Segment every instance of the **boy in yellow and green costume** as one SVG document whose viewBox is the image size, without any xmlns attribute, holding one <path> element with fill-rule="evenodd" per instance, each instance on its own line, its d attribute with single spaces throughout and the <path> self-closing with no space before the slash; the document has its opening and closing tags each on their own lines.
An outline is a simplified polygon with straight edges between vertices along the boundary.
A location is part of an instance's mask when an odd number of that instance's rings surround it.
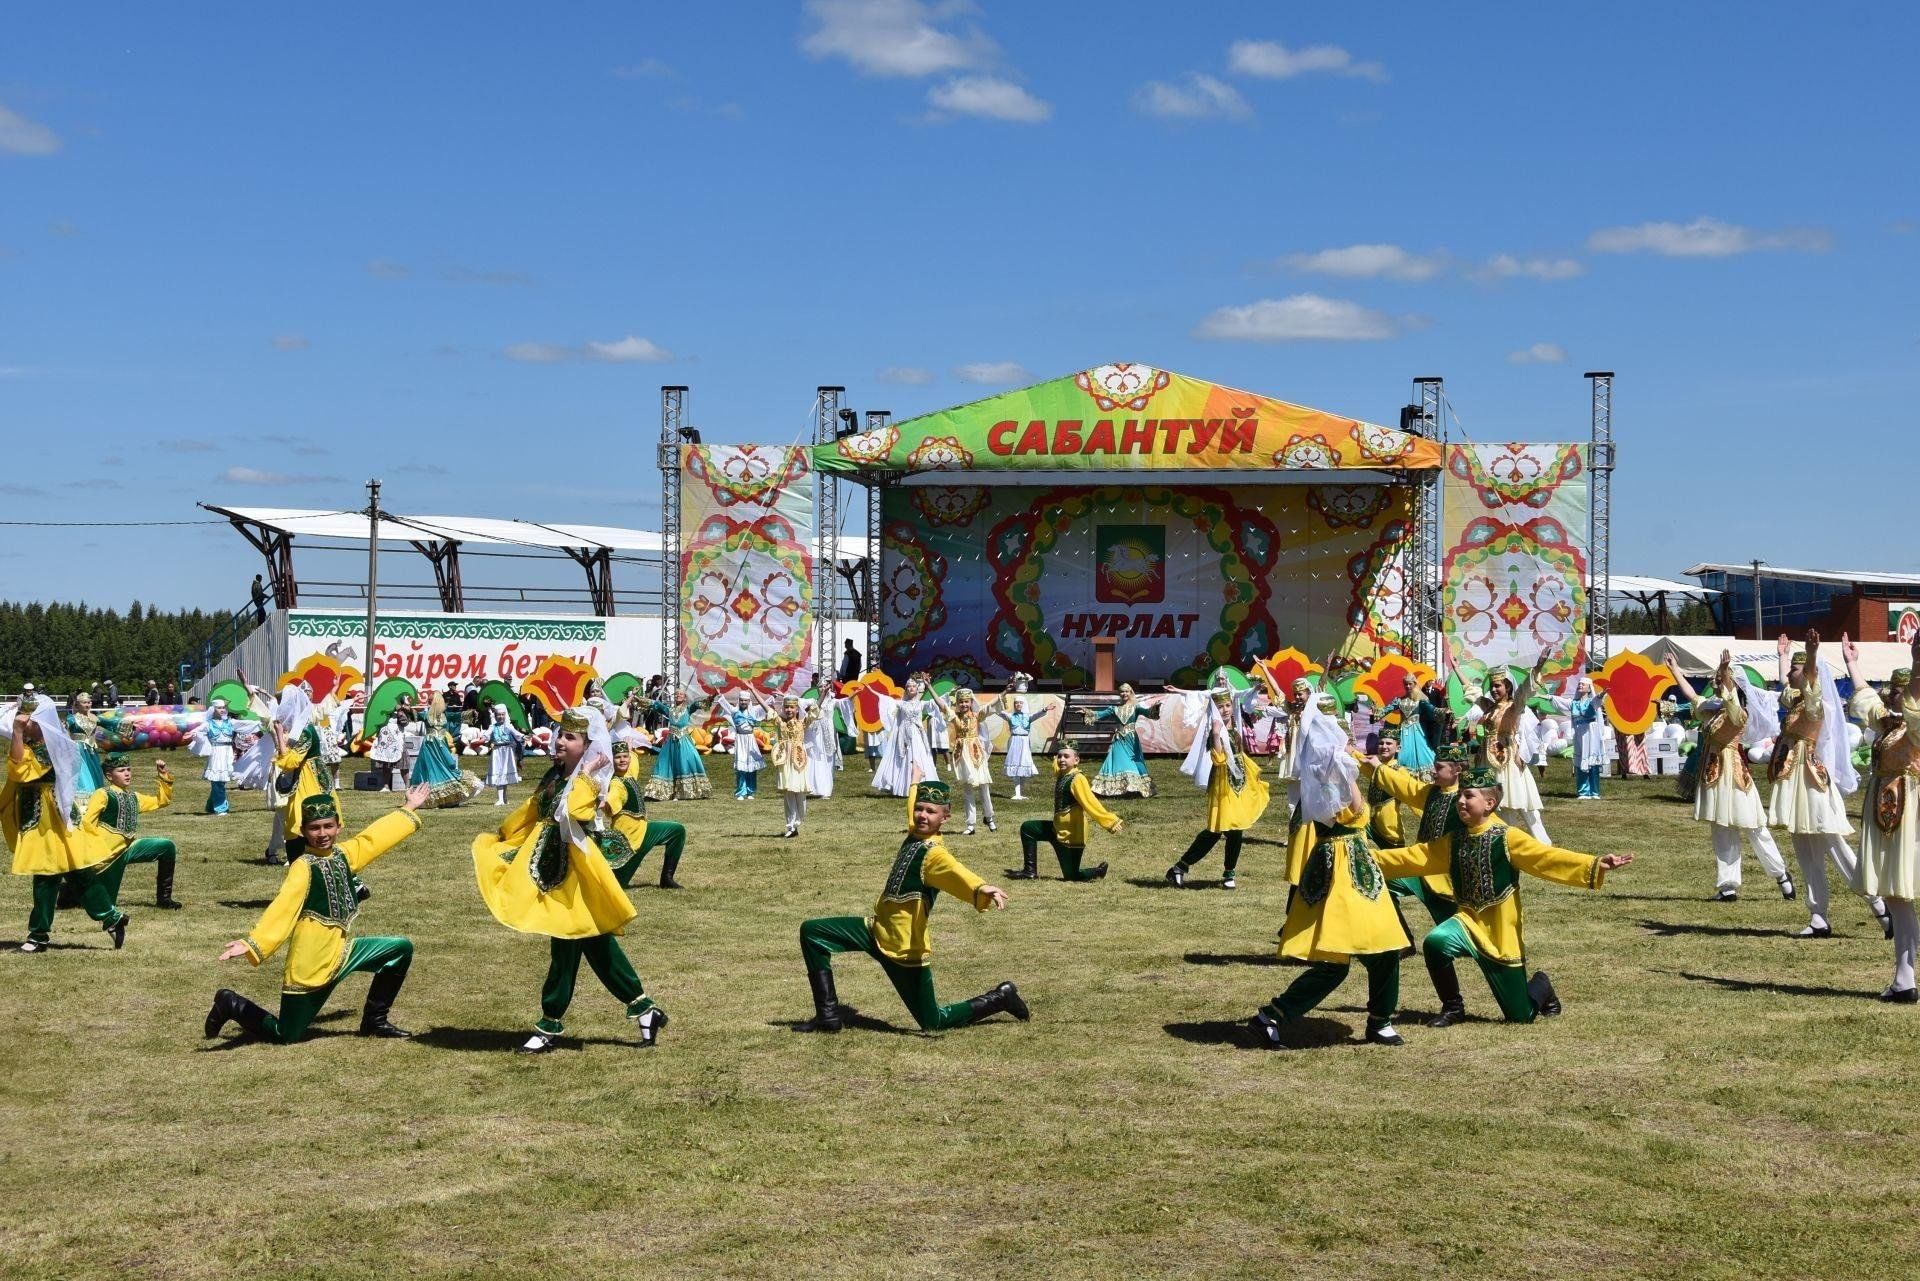
<svg viewBox="0 0 1920 1281">
<path fill-rule="evenodd" d="M 1377 819 L 1382 808 L 1395 810 L 1392 827 L 1377 821 L 1372 835 L 1377 848 L 1394 848 L 1404 843 L 1395 803 L 1407 805 L 1418 817 L 1412 843 L 1432 841 L 1462 828 L 1456 804 L 1461 772 L 1467 767 L 1467 749 L 1457 744 L 1444 744 L 1435 753 L 1432 782 L 1424 782 L 1388 758 L 1383 735 L 1380 759 L 1367 766 L 1368 798 Z M 1444 873 L 1422 877 L 1395 878 L 1388 883 L 1395 898 L 1420 900 L 1436 924 L 1450 918 L 1456 910 L 1450 881 Z"/>
<path fill-rule="evenodd" d="M 109 934 L 116 949 L 123 947 L 129 918 L 115 906 L 112 891 L 99 874 L 106 869 L 103 860 L 94 858 L 73 824 L 72 807 L 78 775 L 78 753 L 51 702 L 30 694 L 23 699 L 13 721 L 6 780 L 0 787 L 0 827 L 12 852 L 11 873 L 32 878 L 32 903 L 26 940 L 19 946 L 22 953 L 35 954 L 47 951 L 63 882 L 76 885 L 87 914 Z"/>
<path fill-rule="evenodd" d="M 150 797 L 132 790 L 132 765 L 125 753 L 108 753 L 103 762 L 104 785 L 87 800 L 78 837 L 88 848 L 87 859 L 98 857 L 103 869 L 98 874 L 109 895 L 116 901 L 127 866 L 149 862 L 156 863 L 155 903 L 160 909 L 175 910 L 182 906 L 172 897 L 177 851 L 172 839 L 138 836 L 142 815 L 171 805 L 173 784 L 166 762 L 156 762 L 156 793 Z"/>
<path fill-rule="evenodd" d="M 943 1005 L 935 998 L 928 917 L 940 892 L 968 901 L 978 912 L 1004 908 L 1007 896 L 999 888 L 987 885 L 946 850 L 940 831 L 950 814 L 950 789 L 944 781 L 917 782 L 910 797 L 911 829 L 896 854 L 873 915 L 814 918 L 800 927 L 800 944 L 816 1009 L 811 1030 L 837 1033 L 843 1024 L 834 984 L 832 956 L 848 952 L 864 952 L 878 962 L 922 1031 L 936 1031 L 971 1024 L 1005 1011 L 1026 1022 L 1031 1012 L 1012 982 L 1003 982 L 979 997 Z"/>
<path fill-rule="evenodd" d="M 1520 873 L 1563 884 L 1598 890 L 1607 872 L 1631 863 L 1633 854 L 1620 854 L 1597 857 L 1553 847 L 1495 817 L 1502 797 L 1500 775 L 1491 767 L 1477 767 L 1463 774 L 1457 802 L 1462 826 L 1434 840 L 1374 854 L 1378 866 L 1389 875 L 1449 875 L 1458 912 L 1426 933 L 1422 948 L 1442 1009 L 1427 1026 L 1446 1028 L 1466 1016 L 1454 962 L 1468 957 L 1478 961 L 1505 1019 L 1528 1024 L 1539 1015 L 1558 1015 L 1561 1006 L 1544 970 L 1527 977 L 1519 893 Z"/>
<path fill-rule="evenodd" d="M 1080 759 L 1076 749 L 1064 743 L 1055 753 L 1054 817 L 1024 821 L 1019 832 L 1024 857 L 1022 870 L 1006 869 L 1009 879 L 1026 880 L 1037 879 L 1037 848 L 1042 841 L 1053 848 L 1065 881 L 1094 881 L 1106 876 L 1109 867 L 1105 861 L 1087 869 L 1082 867 L 1090 818 L 1109 833 L 1117 834 L 1124 828 L 1124 821 L 1104 807 L 1088 780 L 1079 773 Z"/>
<path fill-rule="evenodd" d="M 647 853 L 657 847 L 664 850 L 658 887 L 669 890 L 682 888 L 674 875 L 685 848 L 686 830 L 679 822 L 648 818 L 644 785 L 639 780 L 631 745 L 617 740 L 612 745 L 614 775 L 608 787 L 608 808 L 612 814 L 612 829 L 619 842 L 602 842 L 602 848 L 621 886 L 629 888 Z"/>
<path fill-rule="evenodd" d="M 353 938 L 352 928 L 359 901 L 354 889 L 354 874 L 420 830 L 416 811 L 428 801 L 430 789 L 420 786 L 409 790 L 402 808 L 374 822 L 350 840 L 340 841 L 341 822 L 332 796 L 312 795 L 303 802 L 298 836 L 286 842 L 290 861 L 280 890 L 247 937 L 230 942 L 219 956 L 222 961 L 243 957 L 258 967 L 285 945 L 287 952 L 278 1016 L 231 989 L 219 989 L 205 1021 L 205 1036 L 215 1038 L 230 1020 L 253 1036 L 283 1044 L 299 1040 L 342 978 L 359 971 L 372 974 L 359 1031 L 366 1036 L 401 1039 L 409 1034 L 391 1024 L 388 1015 L 410 967 L 414 946 L 405 936 Z"/>
</svg>

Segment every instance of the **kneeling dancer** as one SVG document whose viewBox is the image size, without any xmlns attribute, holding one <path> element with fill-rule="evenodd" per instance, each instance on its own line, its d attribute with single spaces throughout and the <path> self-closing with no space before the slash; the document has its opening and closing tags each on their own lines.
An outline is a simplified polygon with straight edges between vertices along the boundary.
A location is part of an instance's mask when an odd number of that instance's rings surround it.
<svg viewBox="0 0 1920 1281">
<path fill-rule="evenodd" d="M 1109 833 L 1119 834 L 1125 822 L 1103 806 L 1086 778 L 1079 773 L 1080 758 L 1076 749 L 1064 742 L 1055 754 L 1054 817 L 1025 821 L 1019 830 L 1024 862 L 1021 870 L 1006 869 L 1009 879 L 1031 880 L 1037 877 L 1037 848 L 1042 841 L 1053 847 L 1064 881 L 1093 881 L 1107 876 L 1107 862 L 1083 868 L 1089 816 Z"/>
<path fill-rule="evenodd" d="M 520 1053 L 549 1052 L 564 1029 L 563 1017 L 570 1005 L 582 958 L 636 1023 L 642 1048 L 653 1046 L 668 1017 L 649 996 L 615 937 L 637 914 L 600 845 L 607 832 L 600 820 L 605 782 L 611 778 L 613 755 L 605 721 L 595 708 L 574 708 L 565 713 L 554 737 L 554 761 L 531 797 L 507 816 L 497 833 L 476 836 L 471 849 L 480 893 L 496 920 L 514 930 L 550 938 L 550 964 L 541 995 L 542 1015 Z"/>
<path fill-rule="evenodd" d="M 132 790 L 132 766 L 125 753 L 111 752 L 104 759 L 104 785 L 90 797 L 83 815 L 79 839 L 90 847 L 89 859 L 98 856 L 108 861 L 98 875 L 116 904 L 127 865 L 151 862 L 156 864 L 155 905 L 163 910 L 178 910 L 182 905 L 173 898 L 177 849 L 172 839 L 137 836 L 142 815 L 171 805 L 173 785 L 168 765 L 163 761 L 156 762 L 156 795 L 149 796 Z"/>
<path fill-rule="evenodd" d="M 603 845 L 617 879 L 623 887 L 630 887 L 647 853 L 658 846 L 664 850 L 658 886 L 667 891 L 683 888 L 674 875 L 685 848 L 686 832 L 682 823 L 648 818 L 644 786 L 634 777 L 632 747 L 622 740 L 613 743 L 614 776 L 608 786 L 608 809 L 612 812 L 612 828 L 626 843 L 627 858 L 616 846 Z"/>
<path fill-rule="evenodd" d="M 978 911 L 1005 907 L 1005 891 L 985 883 L 946 850 L 940 831 L 950 814 L 950 791 L 946 783 L 936 780 L 916 783 L 911 800 L 911 831 L 898 851 L 871 919 L 853 916 L 815 918 L 802 923 L 799 940 L 816 1008 L 811 1030 L 837 1032 L 842 1025 L 831 964 L 833 954 L 864 951 L 881 966 L 922 1031 L 936 1031 L 971 1024 L 1005 1011 L 1026 1022 L 1030 1010 L 1012 982 L 1003 982 L 978 997 L 943 1005 L 936 1000 L 927 920 L 940 891 L 970 902 Z"/>
<path fill-rule="evenodd" d="M 340 843 L 341 825 L 335 800 L 329 793 L 310 796 L 301 801 L 299 836 L 287 842 L 288 866 L 281 889 L 247 937 L 230 942 L 219 956 L 222 961 L 245 957 L 257 967 L 285 944 L 288 949 L 278 1016 L 231 989 L 219 989 L 205 1021 L 205 1037 L 215 1038 L 229 1021 L 236 1021 L 248 1034 L 284 1044 L 300 1039 L 340 980 L 354 971 L 372 973 L 359 1033 L 366 1036 L 401 1039 L 409 1034 L 389 1022 L 389 1012 L 410 968 L 414 944 L 404 936 L 352 938 L 359 900 L 354 890 L 354 874 L 420 830 L 416 811 L 428 802 L 431 789 L 425 783 L 411 788 L 400 810 L 375 821 L 352 839 Z"/>
<path fill-rule="evenodd" d="M 1608 872 L 1631 863 L 1632 853 L 1596 857 L 1551 846 L 1495 817 L 1502 800 L 1500 776 L 1490 767 L 1477 767 L 1463 775 L 1457 804 L 1462 826 L 1433 841 L 1376 852 L 1375 861 L 1388 876 L 1448 874 L 1458 911 L 1425 934 L 1422 950 L 1442 1009 L 1427 1025 L 1444 1028 L 1465 1019 L 1465 1007 L 1453 962 L 1465 956 L 1477 960 L 1506 1020 L 1530 1024 L 1539 1015 L 1558 1015 L 1561 1007 L 1544 970 L 1527 977 L 1518 881 L 1520 872 L 1558 883 L 1597 890 Z"/>
</svg>

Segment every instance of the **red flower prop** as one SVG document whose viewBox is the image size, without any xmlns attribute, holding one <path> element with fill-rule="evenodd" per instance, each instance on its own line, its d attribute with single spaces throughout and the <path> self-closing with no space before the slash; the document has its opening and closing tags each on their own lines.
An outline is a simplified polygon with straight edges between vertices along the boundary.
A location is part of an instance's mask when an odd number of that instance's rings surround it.
<svg viewBox="0 0 1920 1281">
<path fill-rule="evenodd" d="M 1607 692 L 1604 708 L 1609 723 L 1621 734 L 1638 734 L 1649 728 L 1657 717 L 1660 698 L 1675 683 L 1667 670 L 1637 653 L 1625 652 L 1614 655 L 1592 679 L 1595 689 Z"/>
<path fill-rule="evenodd" d="M 876 668 L 842 687 L 842 694 L 850 699 L 856 727 L 862 732 L 870 734 L 879 732 L 883 727 L 878 696 L 883 695 L 895 698 L 902 697 L 904 692 L 884 671 Z"/>
<path fill-rule="evenodd" d="M 1435 670 L 1423 663 L 1398 654 L 1381 654 L 1375 658 L 1369 670 L 1354 683 L 1355 693 L 1365 693 L 1380 707 L 1384 708 L 1405 695 L 1405 680 L 1410 676 L 1414 678 L 1418 687 L 1422 688 L 1436 677 Z"/>
<path fill-rule="evenodd" d="M 348 690 L 364 683 L 363 675 L 358 669 L 345 665 L 327 654 L 315 654 L 301 661 L 296 667 L 279 678 L 275 689 L 285 689 L 296 683 L 305 684 L 314 703 L 324 702 L 327 698 L 343 696 Z"/>
<path fill-rule="evenodd" d="M 533 671 L 522 682 L 517 691 L 522 694 L 532 694 L 553 717 L 558 718 L 568 709 L 577 705 L 590 682 L 598 678 L 595 668 L 559 655 L 548 655 L 543 658 Z"/>
<path fill-rule="evenodd" d="M 1293 682 L 1301 677 L 1323 673 L 1324 668 L 1296 648 L 1287 646 L 1261 662 L 1265 671 L 1277 688 L 1279 696 L 1285 697 L 1291 689 Z"/>
</svg>

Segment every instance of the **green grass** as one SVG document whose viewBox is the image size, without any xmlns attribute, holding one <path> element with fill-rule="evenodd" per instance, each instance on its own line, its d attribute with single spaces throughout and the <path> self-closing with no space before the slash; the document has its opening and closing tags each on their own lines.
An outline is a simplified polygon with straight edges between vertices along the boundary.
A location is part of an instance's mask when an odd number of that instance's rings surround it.
<svg viewBox="0 0 1920 1281">
<path fill-rule="evenodd" d="M 76 911 L 61 914 L 51 955 L 0 955 L 0 1276 L 457 1276 L 1279 1276 L 1301 1267 L 1335 1279 L 1457 1272 L 1478 1277 L 1913 1276 L 1918 1015 L 1870 999 L 1887 980 L 1888 948 L 1859 899 L 1835 894 L 1836 941 L 1790 940 L 1805 917 L 1749 862 L 1747 900 L 1712 905 L 1712 852 L 1665 780 L 1609 784 L 1605 802 L 1575 805 L 1563 766 L 1548 785 L 1550 831 L 1566 846 L 1642 855 L 1597 895 L 1527 882 L 1530 959 L 1553 974 L 1567 1013 L 1527 1028 L 1483 1020 L 1495 1007 L 1477 973 L 1462 971 L 1473 1022 L 1439 1033 L 1419 1026 L 1435 1002 L 1417 958 L 1403 968 L 1405 1050 L 1359 1045 L 1365 982 L 1358 972 L 1310 1025 L 1309 1049 L 1275 1054 L 1251 1046 L 1241 1022 L 1292 977 L 1271 959 L 1286 894 L 1277 844 L 1249 845 L 1237 893 L 1163 888 L 1158 877 L 1198 825 L 1202 798 L 1162 760 L 1162 798 L 1119 804 L 1130 829 L 1093 846 L 1116 870 L 1103 884 L 1006 883 L 1018 822 L 1045 807 L 1001 801 L 1001 833 L 950 841 L 964 862 L 1013 893 L 1008 911 L 980 916 L 948 900 L 935 913 L 937 975 L 944 1000 L 1017 979 L 1035 1017 L 922 1037 L 865 957 L 841 960 L 839 992 L 871 1025 L 826 1037 L 793 1029 L 811 1011 L 795 935 L 804 917 L 868 911 L 896 846 L 903 806 L 867 796 L 858 762 L 798 841 L 781 841 L 778 796 L 737 805 L 718 761 L 714 801 L 656 807 L 692 833 L 678 895 L 640 886 L 625 946 L 673 1021 L 656 1050 L 638 1051 L 619 1009 L 583 969 L 565 1050 L 532 1061 L 510 1054 L 535 1016 L 546 942 L 503 930 L 478 900 L 467 845 L 500 814 L 489 805 L 429 814 L 426 831 L 373 868 L 359 932 L 410 934 L 419 950 L 394 1018 L 422 1035 L 401 1044 L 354 1037 L 365 978 L 349 978 L 307 1042 L 288 1047 L 200 1039 L 208 999 L 224 983 L 271 1003 L 280 970 L 214 960 L 276 890 L 280 872 L 258 863 L 267 824 L 256 793 L 229 819 L 202 818 L 197 777 L 149 827 L 181 842 L 180 913 L 153 911 L 151 868 L 132 869 L 122 900 L 135 919 L 120 954 Z M 1 940 L 23 935 L 27 882 L 13 880 Z M 350 824 L 392 801 L 350 794 Z"/>
</svg>

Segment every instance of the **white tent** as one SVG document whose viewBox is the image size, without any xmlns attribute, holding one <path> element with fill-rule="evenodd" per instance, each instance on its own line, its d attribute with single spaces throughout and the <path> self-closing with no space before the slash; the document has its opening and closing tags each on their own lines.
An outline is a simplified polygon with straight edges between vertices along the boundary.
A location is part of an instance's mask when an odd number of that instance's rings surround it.
<svg viewBox="0 0 1920 1281">
<path fill-rule="evenodd" d="M 1641 654 L 1657 663 L 1671 663 L 1695 685 L 1713 675 L 1723 650 L 1730 651 L 1735 664 L 1753 667 L 1771 682 L 1777 681 L 1778 657 L 1774 642 L 1719 636 L 1614 635 L 1610 638 L 1612 653 L 1629 651 Z M 1907 645 L 1884 641 L 1858 641 L 1860 675 L 1875 684 L 1889 680 L 1895 668 L 1909 665 L 1911 651 Z M 1837 676 L 1845 675 L 1838 637 L 1822 640 L 1822 658 L 1830 663 Z"/>
</svg>

